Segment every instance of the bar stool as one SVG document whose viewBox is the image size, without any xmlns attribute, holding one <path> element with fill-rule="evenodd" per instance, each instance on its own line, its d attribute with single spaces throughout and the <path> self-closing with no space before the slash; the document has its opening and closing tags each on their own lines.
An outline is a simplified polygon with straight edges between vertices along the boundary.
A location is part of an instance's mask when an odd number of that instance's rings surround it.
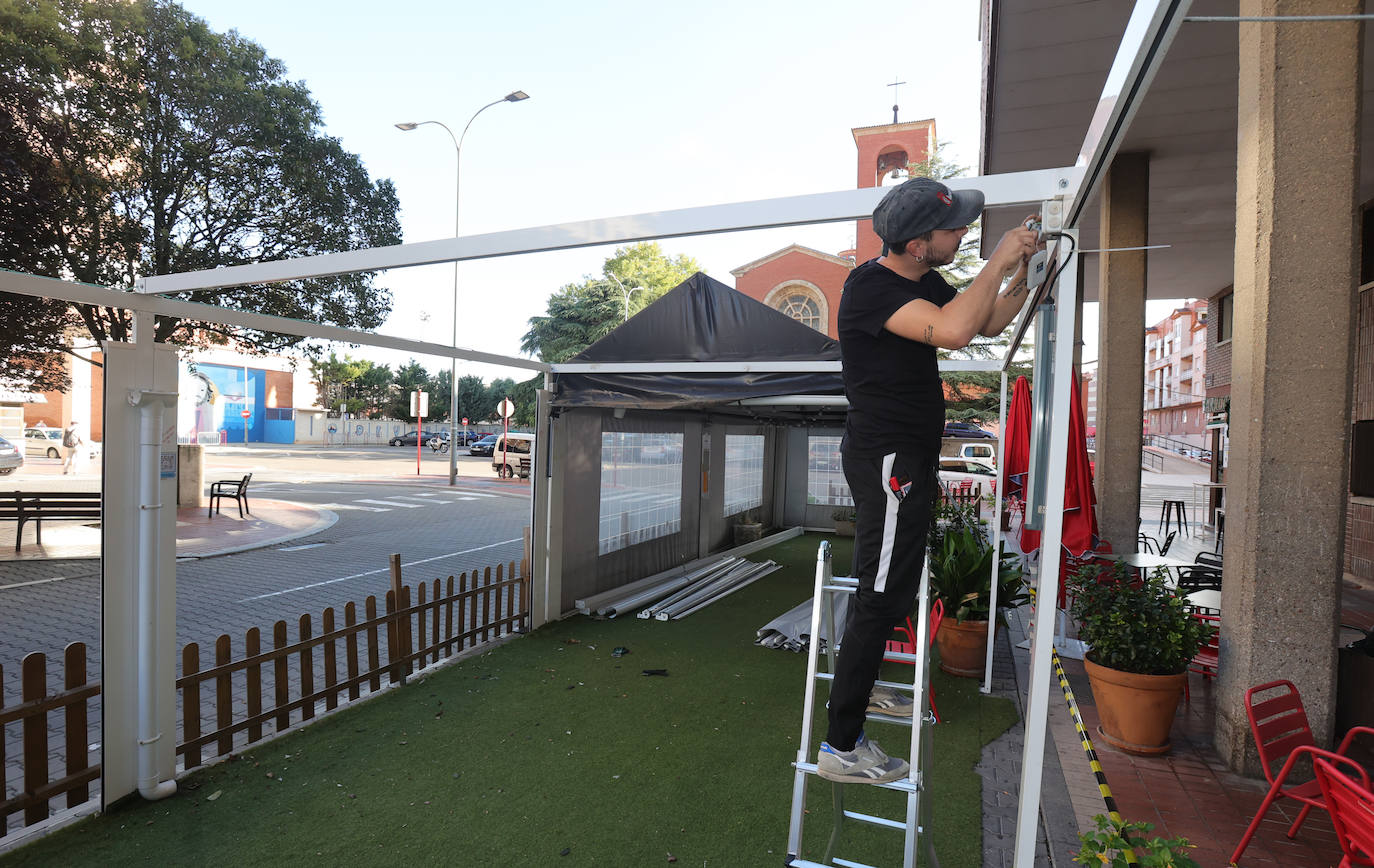
<svg viewBox="0 0 1374 868">
<path fill-rule="evenodd" d="M 1223 549 L 1223 545 L 1225 526 L 1225 508 L 1218 507 L 1214 510 L 1216 533 L 1216 538 L 1215 553 L 1221 553 Z"/>
<path fill-rule="evenodd" d="M 1176 520 L 1180 531 L 1185 535 L 1190 535 L 1186 511 L 1186 502 L 1182 500 L 1166 500 L 1162 502 L 1161 516 L 1158 529 L 1163 532 L 1168 530 Z"/>
</svg>

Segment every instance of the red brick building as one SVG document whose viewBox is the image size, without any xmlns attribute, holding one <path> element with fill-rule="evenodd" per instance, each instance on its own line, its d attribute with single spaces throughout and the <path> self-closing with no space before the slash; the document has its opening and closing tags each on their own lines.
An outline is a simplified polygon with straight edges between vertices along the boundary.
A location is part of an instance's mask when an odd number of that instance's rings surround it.
<svg viewBox="0 0 1374 868">
<path fill-rule="evenodd" d="M 877 257 L 881 251 L 881 242 L 872 232 L 870 220 L 856 221 L 856 251 L 843 251 L 834 255 L 795 244 L 769 254 L 732 270 L 737 290 L 791 316 L 832 337 L 837 337 L 836 318 L 843 284 L 853 264 Z M 908 164 L 925 162 L 936 147 L 934 119 L 852 129 L 857 151 L 857 188 L 879 187 L 895 171 L 904 171 Z"/>
</svg>

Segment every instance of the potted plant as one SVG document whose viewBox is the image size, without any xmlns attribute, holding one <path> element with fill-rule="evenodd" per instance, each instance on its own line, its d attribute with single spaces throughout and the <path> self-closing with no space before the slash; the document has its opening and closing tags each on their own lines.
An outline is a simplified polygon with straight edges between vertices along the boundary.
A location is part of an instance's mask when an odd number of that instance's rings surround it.
<svg viewBox="0 0 1374 868">
<path fill-rule="evenodd" d="M 758 511 L 754 509 L 748 509 L 738 514 L 733 528 L 734 542 L 736 546 L 762 539 L 764 527 Z"/>
<path fill-rule="evenodd" d="M 932 593 L 944 603 L 945 616 L 936 637 L 941 656 L 940 668 L 949 674 L 968 677 L 980 677 L 984 669 L 991 613 L 991 593 L 995 553 L 971 510 L 955 509 L 958 514 L 932 529 L 932 543 L 928 553 Z M 1015 556 L 1003 553 L 997 561 L 998 607 L 1014 607 L 1023 604 L 1028 598 Z"/>
<path fill-rule="evenodd" d="M 1149 823 L 1114 820 L 1107 815 L 1099 814 L 1093 817 L 1097 830 L 1079 834 L 1081 849 L 1074 857 L 1074 861 L 1085 865 L 1124 868 L 1132 863 L 1150 866 L 1174 866 L 1178 868 L 1201 868 L 1186 852 L 1194 847 L 1186 838 L 1164 839 L 1160 837 L 1148 838 L 1144 837 L 1155 828 Z M 1128 857 L 1128 853 L 1134 854 L 1135 859 Z"/>
<path fill-rule="evenodd" d="M 852 507 L 842 507 L 833 511 L 832 516 L 835 523 L 835 531 L 838 536 L 854 537 L 855 533 L 856 510 Z"/>
<path fill-rule="evenodd" d="M 1074 596 L 1070 612 L 1079 624 L 1079 637 L 1092 647 L 1085 657 L 1085 665 L 1100 717 L 1100 731 L 1108 743 L 1128 753 L 1153 755 L 1169 751 L 1169 733 L 1186 681 L 1188 664 L 1210 637 L 1211 627 L 1191 614 L 1183 597 L 1166 585 L 1163 570 L 1141 581 L 1124 563 L 1116 562 L 1109 569 L 1095 562 L 1082 565 L 1069 577 L 1068 588 Z"/>
</svg>

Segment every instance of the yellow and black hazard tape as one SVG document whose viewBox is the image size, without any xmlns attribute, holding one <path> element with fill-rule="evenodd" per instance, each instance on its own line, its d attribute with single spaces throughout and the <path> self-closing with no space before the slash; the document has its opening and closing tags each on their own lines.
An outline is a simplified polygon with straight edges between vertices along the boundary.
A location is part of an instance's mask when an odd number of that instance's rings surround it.
<svg viewBox="0 0 1374 868">
<path fill-rule="evenodd" d="M 1068 706 L 1075 728 L 1092 770 L 1108 813 L 1111 819 L 1119 824 L 1123 821 L 1090 737 L 1084 724 L 1075 698 L 1056 649 L 1051 646 L 1051 654 L 1054 671 Z M 1133 850 L 1127 849 L 1122 852 L 1129 864 L 1139 864 Z M 1033 587 L 1030 593 L 1033 601 L 1036 595 Z"/>
</svg>

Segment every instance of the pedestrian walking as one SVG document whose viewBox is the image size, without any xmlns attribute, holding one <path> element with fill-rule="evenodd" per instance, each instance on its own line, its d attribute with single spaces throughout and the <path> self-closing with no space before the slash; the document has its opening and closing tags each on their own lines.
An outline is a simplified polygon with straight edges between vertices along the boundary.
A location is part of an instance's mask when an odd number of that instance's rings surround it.
<svg viewBox="0 0 1374 868">
<path fill-rule="evenodd" d="M 82 465 L 78 463 L 81 452 L 85 445 L 85 441 L 80 428 L 80 423 L 74 420 L 65 427 L 63 435 L 62 443 L 67 452 L 63 468 L 64 475 L 77 471 Z"/>
</svg>

